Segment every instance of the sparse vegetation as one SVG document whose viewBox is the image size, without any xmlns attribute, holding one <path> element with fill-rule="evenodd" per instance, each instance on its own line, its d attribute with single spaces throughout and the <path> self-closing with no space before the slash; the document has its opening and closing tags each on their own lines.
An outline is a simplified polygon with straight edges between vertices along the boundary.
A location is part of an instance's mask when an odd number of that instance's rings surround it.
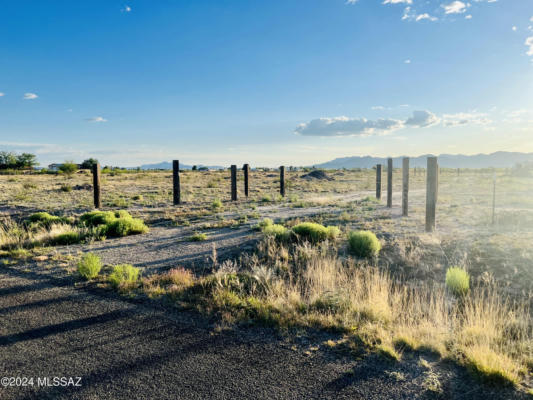
<svg viewBox="0 0 533 400">
<path fill-rule="evenodd" d="M 377 256 L 381 249 L 381 244 L 379 240 L 373 232 L 367 231 L 358 231 L 356 232 L 350 232 L 348 236 L 348 241 L 350 252 L 355 255 L 359 257 L 365 257 L 365 258 Z"/>
<path fill-rule="evenodd" d="M 190 236 L 189 240 L 192 241 L 196 242 L 203 241 L 207 240 L 208 237 L 207 234 L 203 233 L 197 233 L 199 232 L 195 233 L 191 236 Z"/>
<path fill-rule="evenodd" d="M 120 290 L 128 290 L 136 286 L 139 280 L 140 274 L 140 269 L 129 264 L 122 264 L 114 266 L 111 274 L 109 275 L 108 280 L 112 286 Z"/>
<path fill-rule="evenodd" d="M 102 265 L 100 258 L 96 254 L 92 253 L 85 253 L 82 257 L 78 264 L 77 270 L 80 275 L 87 280 L 90 280 L 96 278 L 100 272 Z"/>
<path fill-rule="evenodd" d="M 462 296 L 469 292 L 470 284 L 470 279 L 469 275 L 463 268 L 457 267 L 452 267 L 447 270 L 446 275 L 446 285 L 449 291 L 456 296 Z"/>
</svg>

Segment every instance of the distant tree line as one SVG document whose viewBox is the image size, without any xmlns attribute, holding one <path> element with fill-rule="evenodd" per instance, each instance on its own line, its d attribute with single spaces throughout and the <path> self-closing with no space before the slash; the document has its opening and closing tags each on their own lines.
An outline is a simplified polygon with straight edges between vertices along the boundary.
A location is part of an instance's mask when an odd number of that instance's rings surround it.
<svg viewBox="0 0 533 400">
<path fill-rule="evenodd" d="M 26 153 L 18 154 L 13 152 L 1 151 L 0 154 L 0 169 L 13 169 L 17 170 L 28 169 L 32 169 L 38 165 L 36 157 L 34 154 Z"/>
</svg>

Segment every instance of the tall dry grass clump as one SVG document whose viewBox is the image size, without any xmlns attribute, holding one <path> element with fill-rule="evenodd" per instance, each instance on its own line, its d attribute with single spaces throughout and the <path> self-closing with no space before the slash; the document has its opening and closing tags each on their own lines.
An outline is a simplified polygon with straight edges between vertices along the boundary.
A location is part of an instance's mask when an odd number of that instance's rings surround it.
<svg viewBox="0 0 533 400">
<path fill-rule="evenodd" d="M 354 260 L 338 258 L 336 249 L 327 244 L 313 246 L 308 243 L 284 245 L 268 237 L 259 247 L 260 255 L 243 260 L 243 265 L 233 265 L 231 270 L 220 270 L 215 273 L 217 285 L 204 285 L 206 300 L 214 308 L 232 314 L 235 318 L 252 319 L 278 325 L 318 326 L 337 330 L 393 359 L 398 359 L 403 351 L 424 350 L 455 359 L 487 381 L 509 384 L 520 382 L 532 360 L 532 326 L 529 311 L 525 306 L 509 302 L 492 287 L 474 287 L 460 299 L 446 291 L 444 283 L 431 288 L 409 287 L 408 283 L 393 279 L 388 273 L 364 263 L 355 264 Z"/>
</svg>

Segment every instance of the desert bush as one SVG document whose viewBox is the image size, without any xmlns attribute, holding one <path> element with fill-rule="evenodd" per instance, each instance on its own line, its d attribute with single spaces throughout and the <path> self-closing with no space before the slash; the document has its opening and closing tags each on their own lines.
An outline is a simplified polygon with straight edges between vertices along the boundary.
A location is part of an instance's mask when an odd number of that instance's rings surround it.
<svg viewBox="0 0 533 400">
<path fill-rule="evenodd" d="M 192 241 L 196 242 L 199 241 L 203 241 L 207 240 L 208 237 L 207 234 L 203 233 L 199 233 L 197 232 L 189 237 L 189 240 Z"/>
<path fill-rule="evenodd" d="M 67 245 L 78 244 L 83 239 L 78 231 L 68 231 L 70 232 L 65 232 L 57 235 L 51 238 L 49 242 L 52 245 Z"/>
<path fill-rule="evenodd" d="M 71 192 L 73 189 L 71 185 L 69 184 L 63 184 L 62 186 L 61 184 L 60 190 L 64 192 Z"/>
<path fill-rule="evenodd" d="M 451 293 L 456 296 L 462 296 L 469 292 L 469 282 L 470 278 L 468 273 L 463 268 L 455 266 L 447 269 L 446 276 L 446 286 Z"/>
<path fill-rule="evenodd" d="M 41 224 L 45 226 L 51 226 L 49 225 L 65 222 L 68 220 L 66 219 L 58 216 L 52 215 L 46 212 L 39 212 L 33 214 L 29 216 L 28 221 L 32 223 L 36 223 Z"/>
<path fill-rule="evenodd" d="M 101 236 L 116 237 L 120 237 L 124 236 L 144 233 L 148 232 L 148 228 L 141 219 L 133 218 L 126 210 L 121 210 L 116 212 L 108 211 L 95 211 L 87 213 L 81 216 L 80 219 L 86 226 L 93 227 L 99 227 Z"/>
<path fill-rule="evenodd" d="M 307 240 L 311 242 L 316 243 L 329 239 L 330 240 L 334 240 L 340 233 L 339 227 L 331 226 L 325 227 L 321 224 L 310 222 L 306 222 L 295 225 L 292 229 L 292 231 L 301 238 Z"/>
<path fill-rule="evenodd" d="M 215 199 L 212 203 L 211 207 L 216 210 L 221 209 L 222 207 L 222 201 L 219 199 Z"/>
<path fill-rule="evenodd" d="M 111 274 L 109 275 L 108 280 L 113 287 L 121 289 L 127 289 L 131 288 L 135 286 L 139 279 L 140 273 L 140 269 L 129 264 L 120 264 L 114 266 Z"/>
<path fill-rule="evenodd" d="M 270 236 L 274 237 L 278 240 L 283 240 L 281 241 L 288 239 L 290 235 L 290 230 L 283 226 L 284 225 L 276 224 L 270 224 L 263 227 L 262 231 L 266 236 Z"/>
<path fill-rule="evenodd" d="M 369 231 L 351 231 L 348 236 L 348 243 L 350 252 L 355 255 L 359 257 L 373 257 L 378 255 L 381 249 L 381 244 L 375 234 Z"/>
<path fill-rule="evenodd" d="M 97 277 L 102 267 L 102 264 L 100 259 L 96 254 L 92 253 L 85 253 L 82 257 L 78 264 L 77 270 L 80 275 L 84 278 L 88 280 L 93 279 Z"/>
</svg>

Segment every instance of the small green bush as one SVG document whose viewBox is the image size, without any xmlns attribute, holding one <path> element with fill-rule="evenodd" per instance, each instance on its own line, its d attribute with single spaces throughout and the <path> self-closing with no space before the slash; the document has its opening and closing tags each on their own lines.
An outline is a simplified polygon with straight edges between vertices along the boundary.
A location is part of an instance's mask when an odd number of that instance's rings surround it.
<svg viewBox="0 0 533 400">
<path fill-rule="evenodd" d="M 63 184 L 62 186 L 61 184 L 60 190 L 64 192 L 71 192 L 73 189 L 71 185 L 69 184 Z"/>
<path fill-rule="evenodd" d="M 146 233 L 148 230 L 148 228 L 141 219 L 136 219 L 131 217 L 129 218 L 119 218 L 107 225 L 107 235 L 113 237 L 121 237 L 130 235 Z"/>
<path fill-rule="evenodd" d="M 79 243 L 83 239 L 82 238 L 79 233 L 74 231 L 69 231 L 71 232 L 66 232 L 58 235 L 54 237 L 50 240 L 50 244 L 53 245 L 70 245 Z"/>
<path fill-rule="evenodd" d="M 327 239 L 333 240 L 339 235 L 340 231 L 337 227 L 333 226 L 325 227 L 321 224 L 310 222 L 306 222 L 295 225 L 291 230 L 300 237 L 309 241 L 315 243 L 323 241 Z"/>
<path fill-rule="evenodd" d="M 125 210 L 120 210 L 115 212 L 111 211 L 95 211 L 84 214 L 79 219 L 88 227 L 100 227 L 100 236 L 121 237 L 129 235 L 145 233 L 149 230 L 142 220 L 134 218 Z"/>
<path fill-rule="evenodd" d="M 191 236 L 190 236 L 189 240 L 191 241 L 195 241 L 195 242 L 199 241 L 203 241 L 207 240 L 208 237 L 207 234 L 203 233 L 196 233 Z"/>
<path fill-rule="evenodd" d="M 349 249 L 351 253 L 359 257 L 370 257 L 377 256 L 381 249 L 381 244 L 375 234 L 369 231 L 354 231 L 349 233 L 348 238 Z"/>
<path fill-rule="evenodd" d="M 41 225 L 49 226 L 55 223 L 61 223 L 67 221 L 63 218 L 58 216 L 52 215 L 46 212 L 39 212 L 33 214 L 28 218 L 29 222 L 43 224 Z"/>
<path fill-rule="evenodd" d="M 129 288 L 133 286 L 138 282 L 140 274 L 140 269 L 129 264 L 120 264 L 114 266 L 111 274 L 109 275 L 108 280 L 114 288 Z"/>
<path fill-rule="evenodd" d="M 469 274 L 463 268 L 455 266 L 447 269 L 446 276 L 446 285 L 448 289 L 454 295 L 459 297 L 465 295 L 469 290 Z"/>
<path fill-rule="evenodd" d="M 212 208 L 216 210 L 217 209 L 221 209 L 222 207 L 222 201 L 219 199 L 215 199 L 212 204 Z"/>
<path fill-rule="evenodd" d="M 100 259 L 96 254 L 92 253 L 87 253 L 82 256 L 81 260 L 79 261 L 77 270 L 80 275 L 84 278 L 88 280 L 93 279 L 97 277 L 102 267 L 102 264 Z"/>
<path fill-rule="evenodd" d="M 273 220 L 269 218 L 265 218 L 253 227 L 257 230 L 262 230 L 268 226 L 270 226 L 274 224 Z"/>
<path fill-rule="evenodd" d="M 290 232 L 287 228 L 282 225 L 278 224 L 272 224 L 265 226 L 262 230 L 262 232 L 267 236 L 272 236 L 276 238 L 278 240 L 285 240 L 289 238 Z"/>
</svg>

